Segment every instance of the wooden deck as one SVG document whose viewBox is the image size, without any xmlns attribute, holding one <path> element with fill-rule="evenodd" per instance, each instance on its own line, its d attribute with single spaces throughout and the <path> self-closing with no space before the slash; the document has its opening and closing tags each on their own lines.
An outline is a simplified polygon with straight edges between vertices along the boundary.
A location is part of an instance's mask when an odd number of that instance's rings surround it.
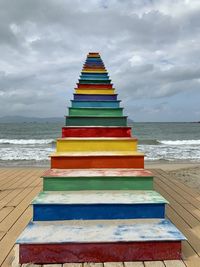
<svg viewBox="0 0 200 267">
<path fill-rule="evenodd" d="M 183 260 L 181 261 L 140 262 L 120 263 L 72 264 L 42 265 L 46 267 L 54 266 L 53 267 L 103 267 L 154 267 L 200 267 L 200 193 L 197 192 L 178 182 L 161 170 L 153 170 L 155 177 L 154 183 L 155 189 L 163 195 L 170 203 L 167 208 L 167 217 L 184 233 L 188 240 L 183 242 Z M 15 240 L 26 225 L 31 220 L 32 214 L 31 206 L 29 205 L 34 196 L 41 190 L 42 182 L 40 175 L 43 173 L 44 169 L 40 168 L 2 168 L 0 171 L 0 266 L 19 266 L 15 263 L 12 265 L 15 253 L 14 252 L 17 248 L 15 245 Z M 22 265 L 21 267 L 34 266 L 29 264 L 30 265 Z M 35 267 L 40 265 L 34 265 Z"/>
</svg>

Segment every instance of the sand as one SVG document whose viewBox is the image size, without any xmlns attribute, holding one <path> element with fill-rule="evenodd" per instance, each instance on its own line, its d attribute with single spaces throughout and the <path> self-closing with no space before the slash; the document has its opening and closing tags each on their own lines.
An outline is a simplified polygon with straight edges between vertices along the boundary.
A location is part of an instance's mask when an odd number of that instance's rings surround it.
<svg viewBox="0 0 200 267">
<path fill-rule="evenodd" d="M 200 193 L 200 162 L 198 163 L 179 162 L 173 163 L 170 162 L 166 163 L 160 163 L 154 162 L 156 163 L 150 163 L 148 161 L 145 165 L 145 168 L 150 169 L 162 169 L 171 176 L 190 187 L 199 191 Z"/>
</svg>

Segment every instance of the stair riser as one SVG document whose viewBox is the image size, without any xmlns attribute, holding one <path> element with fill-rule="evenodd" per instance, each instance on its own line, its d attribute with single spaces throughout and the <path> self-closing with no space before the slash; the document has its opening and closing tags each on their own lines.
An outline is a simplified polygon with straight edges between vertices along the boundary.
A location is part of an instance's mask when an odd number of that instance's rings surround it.
<svg viewBox="0 0 200 267">
<path fill-rule="evenodd" d="M 119 108 L 120 102 L 118 101 L 103 101 L 105 102 L 97 101 L 72 101 L 72 107 L 75 108 L 85 108 L 83 107 L 89 108 L 93 107 L 98 108 L 102 107 L 103 109 L 103 107 L 108 108 Z"/>
<path fill-rule="evenodd" d="M 89 108 L 69 108 L 69 116 L 90 116 L 111 117 L 118 117 L 123 116 L 123 108 Z"/>
<path fill-rule="evenodd" d="M 100 77 L 96 76 L 82 75 L 80 76 L 80 80 L 99 80 L 100 81 L 109 80 L 111 79 L 107 76 L 101 76 L 103 77 L 99 76 Z"/>
<path fill-rule="evenodd" d="M 80 89 L 87 89 L 91 88 L 96 89 L 103 89 L 101 88 L 106 89 L 112 89 L 113 87 L 113 85 L 111 84 L 81 84 L 77 83 L 77 88 Z"/>
<path fill-rule="evenodd" d="M 95 118 L 91 117 L 66 117 L 66 126 L 126 126 L 127 124 L 127 117 L 102 117 L 104 118 L 98 117 Z"/>
<path fill-rule="evenodd" d="M 60 244 L 24 245 L 20 245 L 19 249 L 20 255 L 20 264 L 32 262 L 32 263 L 45 264 L 51 263 L 82 262 L 115 262 L 138 261 L 149 261 L 156 260 L 154 261 L 165 260 L 181 260 L 181 242 L 165 241 L 163 242 L 136 242 L 102 243 L 82 243 Z"/>
<path fill-rule="evenodd" d="M 94 80 L 90 81 L 92 80 L 88 80 L 84 79 L 86 80 L 80 80 L 79 78 L 79 83 L 82 84 L 102 84 L 100 83 L 105 84 L 110 84 L 111 82 L 111 80 L 103 80 L 105 81 L 98 80 Z"/>
<path fill-rule="evenodd" d="M 109 75 L 107 74 L 82 74 L 81 73 L 80 78 L 84 78 L 82 79 L 87 78 L 102 79 L 106 79 L 109 78 Z"/>
<path fill-rule="evenodd" d="M 80 138 L 80 139 L 73 140 L 67 139 L 59 139 L 57 140 L 56 149 L 57 152 L 64 152 L 71 151 L 73 152 L 78 151 L 83 152 L 81 151 L 86 151 L 90 152 L 97 151 L 136 151 L 137 149 L 137 140 L 133 139 L 123 140 L 119 138 L 112 140 L 107 139 L 91 140 L 90 139 L 86 140 Z"/>
<path fill-rule="evenodd" d="M 33 221 L 44 221 L 67 220 L 104 220 L 127 219 L 139 219 L 164 218 L 165 214 L 165 204 L 67 204 L 69 205 L 63 204 L 62 205 L 56 204 L 33 204 Z"/>
<path fill-rule="evenodd" d="M 106 90 L 102 89 L 101 90 L 99 89 L 94 89 L 96 90 L 90 89 L 77 89 L 75 90 L 76 94 L 100 94 L 105 95 L 103 94 L 107 95 L 111 95 L 115 93 L 115 90 L 113 89 L 104 89 Z"/>
<path fill-rule="evenodd" d="M 69 191 L 92 190 L 153 190 L 153 177 L 105 177 L 107 178 L 101 177 L 81 177 L 55 178 L 49 178 L 45 177 L 44 179 L 43 177 L 43 190 L 46 191 Z"/>
<path fill-rule="evenodd" d="M 131 128 L 129 127 L 105 127 L 63 127 L 62 130 L 62 135 L 63 139 L 65 137 L 131 137 Z"/>
<path fill-rule="evenodd" d="M 99 94 L 97 95 L 93 94 L 95 95 L 79 94 L 74 94 L 74 100 L 81 101 L 113 101 L 117 100 L 117 94 L 111 95 L 99 95 Z"/>
<path fill-rule="evenodd" d="M 94 156 L 80 157 L 82 156 L 74 157 L 66 157 L 62 156 L 58 157 L 53 157 L 52 155 L 51 160 L 51 168 L 62 169 L 77 169 L 98 168 L 138 168 L 144 168 L 144 156 Z"/>
</svg>

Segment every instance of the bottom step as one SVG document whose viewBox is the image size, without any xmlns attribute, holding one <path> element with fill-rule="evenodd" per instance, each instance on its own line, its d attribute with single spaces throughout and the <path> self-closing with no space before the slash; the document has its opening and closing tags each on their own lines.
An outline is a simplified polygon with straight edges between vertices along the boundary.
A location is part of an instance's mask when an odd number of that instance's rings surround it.
<svg viewBox="0 0 200 267">
<path fill-rule="evenodd" d="M 80 262 L 104 262 L 157 260 L 172 260 L 181 258 L 181 241 L 186 239 L 170 221 L 162 219 L 158 220 L 152 220 L 127 220 L 126 223 L 122 220 L 110 221 L 77 221 L 42 223 L 38 222 L 30 223 L 20 236 L 16 243 L 20 244 L 19 253 L 20 263 L 36 263 L 40 264 L 51 263 Z"/>
</svg>

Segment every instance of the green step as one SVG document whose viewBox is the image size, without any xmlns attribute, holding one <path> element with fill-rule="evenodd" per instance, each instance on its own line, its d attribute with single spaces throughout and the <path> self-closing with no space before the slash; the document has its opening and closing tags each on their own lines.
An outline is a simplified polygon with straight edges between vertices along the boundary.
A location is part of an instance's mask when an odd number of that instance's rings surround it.
<svg viewBox="0 0 200 267">
<path fill-rule="evenodd" d="M 55 169 L 51 169 L 46 172 L 43 176 L 43 191 L 63 191 L 96 190 L 153 190 L 153 176 L 151 172 L 146 170 L 140 169 L 122 169 L 118 170 L 114 169 L 103 169 L 83 170 L 71 170 L 69 169 L 65 170 Z"/>
<path fill-rule="evenodd" d="M 69 110 L 69 116 L 84 116 L 82 117 L 86 116 L 90 116 L 111 117 L 115 117 L 123 116 L 123 108 L 74 108 L 70 107 Z"/>
<path fill-rule="evenodd" d="M 66 116 L 66 126 L 127 126 L 127 116 L 115 117 L 97 117 L 87 116 L 83 117 L 79 116 Z"/>
</svg>

